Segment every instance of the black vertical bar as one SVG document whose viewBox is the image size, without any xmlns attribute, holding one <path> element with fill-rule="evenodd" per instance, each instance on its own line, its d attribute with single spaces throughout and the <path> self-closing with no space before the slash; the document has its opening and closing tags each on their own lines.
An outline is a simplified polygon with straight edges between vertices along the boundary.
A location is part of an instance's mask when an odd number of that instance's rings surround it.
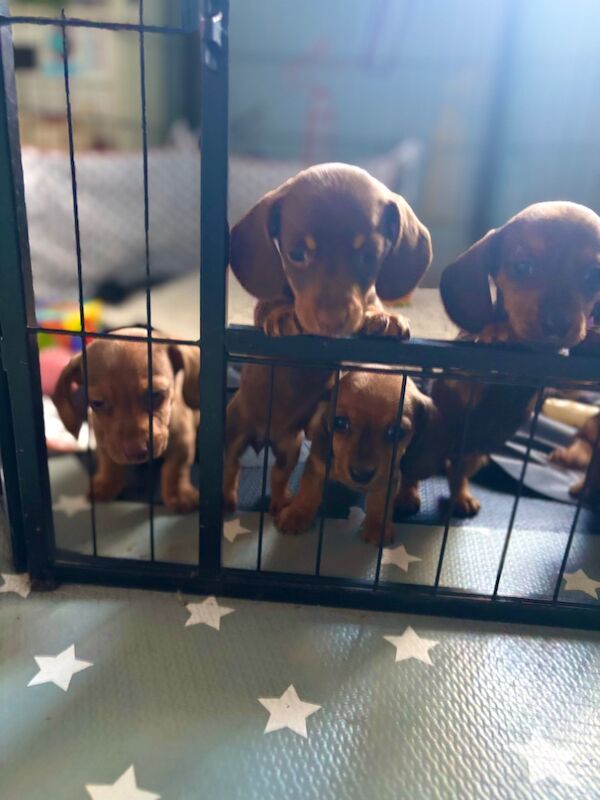
<svg viewBox="0 0 600 800">
<path fill-rule="evenodd" d="M 589 483 L 590 477 L 593 471 L 597 470 L 600 457 L 600 428 L 595 441 L 591 459 L 586 472 L 584 482 L 578 498 L 576 508 L 573 519 L 558 575 L 553 594 L 553 601 L 558 603 L 558 598 L 571 550 L 572 544 L 579 520 L 584 500 Z"/>
<path fill-rule="evenodd" d="M 154 502 L 155 480 L 153 414 L 153 403 L 152 399 L 153 385 L 152 345 L 151 337 L 152 333 L 150 256 L 149 235 L 148 145 L 147 140 L 147 113 L 145 67 L 145 45 L 144 32 L 140 28 L 139 35 L 141 117 L 143 160 L 144 235 L 145 257 L 145 281 L 147 328 L 148 392 L 149 444 L 150 453 L 148 465 L 149 505 L 150 560 L 155 561 Z M 144 0 L 139 0 L 139 23 L 142 27 L 144 23 Z"/>
<path fill-rule="evenodd" d="M 0 241 L 2 245 L 2 267 L 0 271 L 0 316 L 2 331 L 2 362 L 7 375 L 13 426 L 20 498 L 23 516 L 23 529 L 27 547 L 28 568 L 33 578 L 51 578 L 55 547 L 44 429 L 41 384 L 36 336 L 27 334 L 27 325 L 35 325 L 35 309 L 27 228 L 18 125 L 18 117 L 12 41 L 10 27 L 0 27 Z"/>
<path fill-rule="evenodd" d="M 402 417 L 404 408 L 407 379 L 406 373 L 403 376 L 397 411 L 395 421 L 396 430 L 397 434 L 394 440 L 392 449 L 384 509 L 384 513 L 379 544 L 374 584 L 374 588 L 378 587 L 380 579 L 381 567 L 388 511 L 390 502 L 395 469 L 395 465 L 399 441 L 399 436 Z"/>
<path fill-rule="evenodd" d="M 228 0 L 203 0 L 201 80 L 201 212 L 200 327 L 202 351 L 202 366 L 200 378 L 201 418 L 199 433 L 200 520 L 199 561 L 202 570 L 215 575 L 220 570 L 223 505 L 222 487 L 224 428 L 226 388 L 226 360 L 225 339 L 226 303 L 225 274 L 228 262 L 227 194 L 228 124 Z"/>
<path fill-rule="evenodd" d="M 326 463 L 321 502 L 321 509 L 319 523 L 319 533 L 317 550 L 315 568 L 315 576 L 320 575 L 326 508 L 326 502 L 328 495 L 328 487 L 329 477 L 333 455 L 334 418 L 335 418 L 339 390 L 340 374 L 340 370 L 337 369 L 335 375 L 335 381 L 332 394 L 329 430 L 330 431 Z"/>
<path fill-rule="evenodd" d="M 5 511 L 10 532 L 13 564 L 16 572 L 23 572 L 27 567 L 27 553 L 22 514 L 17 471 L 17 464 L 12 416 L 7 378 L 1 358 L 0 350 L 0 453 Z"/>
<path fill-rule="evenodd" d="M 261 489 L 259 529 L 259 536 L 257 554 L 257 571 L 261 570 L 262 553 L 266 491 L 271 434 L 272 410 L 273 402 L 275 365 L 271 365 L 269 373 L 268 415 L 264 450 Z"/>
<path fill-rule="evenodd" d="M 440 583 L 447 544 L 449 536 L 449 531 L 455 504 L 455 499 L 452 490 L 451 481 L 448 480 L 450 493 L 446 515 L 444 530 L 436 571 L 433 587 L 437 592 Z M 472 411 L 474 403 L 474 398 L 475 394 L 473 382 L 471 382 L 471 389 L 466 408 L 456 464 L 457 468 L 459 468 L 464 456 L 467 435 Z"/>
<path fill-rule="evenodd" d="M 91 438 L 91 423 L 89 419 L 89 395 L 87 349 L 85 333 L 85 321 L 82 258 L 79 215 L 76 165 L 75 156 L 70 88 L 66 26 L 62 26 L 62 42 L 63 68 L 70 167 L 76 258 L 78 289 L 79 319 L 81 334 L 80 338 L 82 351 L 83 381 L 86 415 L 88 426 L 88 436 L 86 452 L 86 458 L 91 506 L 90 510 L 91 518 L 92 549 L 93 555 L 97 557 L 97 536 L 94 492 L 92 479 L 94 468 L 90 442 Z M 61 12 L 61 18 L 65 20 L 64 8 Z"/>
<path fill-rule="evenodd" d="M 497 598 L 500 583 L 514 526 L 519 503 L 522 493 L 524 479 L 529 461 L 538 420 L 544 400 L 545 386 L 541 386 L 539 391 L 539 395 L 535 407 L 533 417 L 531 421 L 525 456 L 519 478 L 519 482 L 515 493 L 515 497 L 503 546 L 493 592 L 492 599 Z"/>
</svg>

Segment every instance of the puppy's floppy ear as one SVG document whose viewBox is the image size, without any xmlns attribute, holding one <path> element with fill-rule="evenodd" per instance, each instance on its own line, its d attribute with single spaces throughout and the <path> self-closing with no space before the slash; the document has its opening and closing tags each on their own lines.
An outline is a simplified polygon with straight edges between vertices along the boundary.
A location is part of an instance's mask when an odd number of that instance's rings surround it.
<svg viewBox="0 0 600 800">
<path fill-rule="evenodd" d="M 499 241 L 498 237 L 499 231 L 493 228 L 484 237 L 474 244 L 456 260 L 443 270 L 440 283 L 440 291 L 444 305 L 449 317 L 459 328 L 475 334 L 494 321 L 494 307 L 489 282 L 489 275 L 496 273 Z"/>
<path fill-rule="evenodd" d="M 52 397 L 53 402 L 66 429 L 77 439 L 81 426 L 85 420 L 87 411 L 84 400 L 73 390 L 73 383 L 79 387 L 83 384 L 82 354 L 78 354 L 72 358 L 68 364 L 64 367 L 56 384 Z"/>
<path fill-rule="evenodd" d="M 428 230 L 420 221 L 410 206 L 401 196 L 390 193 L 389 198 L 383 209 L 380 230 L 390 242 L 391 248 L 381 267 L 376 283 L 377 292 L 381 299 L 388 301 L 394 301 L 406 296 L 415 288 L 431 263 L 432 253 L 431 237 Z"/>
<path fill-rule="evenodd" d="M 446 450 L 446 439 L 448 432 L 438 408 L 430 398 L 415 387 L 412 399 L 413 421 L 413 434 L 401 462 L 401 471 L 411 479 L 421 479 L 436 474 L 443 459 L 442 455 Z"/>
<path fill-rule="evenodd" d="M 184 374 L 183 386 L 182 387 L 183 397 L 187 405 L 194 409 L 200 409 L 200 389 L 199 385 L 201 356 L 199 347 L 192 345 L 170 345 L 168 348 L 168 354 L 175 374 L 182 370 Z"/>
<path fill-rule="evenodd" d="M 245 290 L 260 300 L 280 296 L 288 284 L 281 263 L 281 259 L 274 242 L 279 235 L 281 223 L 281 202 L 293 180 L 293 177 L 267 194 L 231 229 L 230 244 L 230 265 L 235 275 Z"/>
</svg>

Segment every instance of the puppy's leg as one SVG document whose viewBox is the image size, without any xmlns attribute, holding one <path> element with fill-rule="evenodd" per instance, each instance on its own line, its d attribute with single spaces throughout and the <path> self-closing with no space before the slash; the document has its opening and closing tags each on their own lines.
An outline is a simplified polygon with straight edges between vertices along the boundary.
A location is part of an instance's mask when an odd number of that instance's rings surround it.
<svg viewBox="0 0 600 800">
<path fill-rule="evenodd" d="M 126 470 L 124 466 L 117 464 L 110 459 L 102 446 L 98 443 L 96 451 L 97 469 L 91 481 L 91 490 L 87 493 L 91 500 L 92 495 L 94 500 L 100 502 L 114 500 L 123 490 L 125 486 L 125 478 Z"/>
<path fill-rule="evenodd" d="M 393 534 L 392 515 L 394 506 L 393 498 L 397 490 L 397 480 L 391 488 L 390 500 L 388 504 L 387 517 L 384 522 L 385 503 L 387 492 L 387 487 L 377 491 L 367 494 L 366 511 L 366 515 L 363 525 L 362 538 L 367 542 L 377 546 L 380 544 L 383 530 L 383 544 L 390 544 L 393 540 Z"/>
<path fill-rule="evenodd" d="M 421 502 L 419 485 L 419 481 L 408 482 L 402 477 L 400 487 L 395 499 L 395 508 L 405 515 L 414 515 L 420 510 Z"/>
<path fill-rule="evenodd" d="M 240 472 L 240 458 L 248 446 L 249 438 L 242 422 L 240 392 L 238 392 L 227 407 L 226 420 L 223 489 L 224 512 L 234 512 L 238 505 L 238 491 Z"/>
<path fill-rule="evenodd" d="M 291 494 L 288 487 L 288 481 L 298 461 L 302 440 L 302 432 L 292 433 L 285 435 L 271 444 L 275 455 L 275 462 L 271 471 L 271 496 L 270 513 L 276 519 L 281 512 L 291 501 Z"/>
<path fill-rule="evenodd" d="M 161 471 L 161 493 L 163 501 L 168 509 L 175 513 L 183 514 L 190 513 L 199 507 L 199 495 L 198 491 L 191 482 L 190 470 L 194 460 L 197 427 L 199 416 L 186 407 L 177 408 L 178 420 L 177 427 L 171 433 L 169 445 Z"/>
<path fill-rule="evenodd" d="M 473 517 L 479 512 L 481 505 L 471 492 L 469 485 L 469 478 L 475 474 L 485 462 L 485 457 L 478 454 L 464 456 L 458 464 L 451 462 L 448 471 L 448 480 L 454 515 L 460 517 Z"/>
<path fill-rule="evenodd" d="M 298 492 L 289 505 L 280 512 L 277 522 L 280 530 L 284 533 L 300 534 L 309 529 L 317 513 L 322 497 L 324 480 L 325 466 L 319 459 L 311 456 L 307 462 L 301 480 Z"/>
</svg>

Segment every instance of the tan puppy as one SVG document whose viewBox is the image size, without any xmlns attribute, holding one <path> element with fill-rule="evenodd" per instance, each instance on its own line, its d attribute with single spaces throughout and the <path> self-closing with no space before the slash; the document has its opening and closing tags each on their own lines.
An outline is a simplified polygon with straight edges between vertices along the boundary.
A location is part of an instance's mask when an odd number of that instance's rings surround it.
<svg viewBox="0 0 600 800">
<path fill-rule="evenodd" d="M 94 500 L 106 501 L 116 498 L 125 486 L 125 465 L 144 463 L 150 459 L 150 413 L 152 417 L 153 453 L 154 458 L 164 457 L 161 475 L 161 492 L 164 503 L 172 511 L 185 514 L 198 507 L 199 497 L 190 480 L 190 468 L 194 459 L 199 413 L 189 407 L 199 407 L 199 382 L 200 356 L 198 348 L 190 346 L 154 344 L 152 348 L 152 386 L 148 386 L 148 351 L 146 342 L 96 339 L 87 346 L 88 395 L 92 424 L 96 439 L 97 470 L 92 480 Z M 53 400 L 66 429 L 76 438 L 88 413 L 83 403 L 77 403 L 74 390 L 84 382 L 82 354 L 77 354 L 63 370 L 53 394 Z M 123 335 L 146 336 L 146 329 L 131 328 L 117 331 Z"/>
<path fill-rule="evenodd" d="M 393 537 L 392 514 L 395 496 L 399 486 L 400 464 L 406 450 L 435 412 L 432 402 L 419 391 L 411 379 L 407 378 L 401 418 L 397 420 L 403 380 L 402 376 L 383 373 L 351 372 L 344 375 L 340 381 L 337 404 L 333 421 L 333 446 L 329 478 L 367 495 L 366 516 L 362 533 L 364 540 L 378 545 L 383 532 L 383 543 L 389 543 Z M 310 527 L 318 511 L 322 497 L 330 439 L 331 406 L 330 402 L 321 405 L 311 425 L 311 449 L 297 495 L 278 517 L 278 526 L 282 532 L 301 533 Z M 384 527 L 385 505 L 394 446 L 396 450 L 386 522 Z"/>
<path fill-rule="evenodd" d="M 590 470 L 586 485 L 585 476 L 570 488 L 571 495 L 579 496 L 585 488 L 587 497 L 594 500 L 600 499 L 600 411 L 585 422 L 577 433 L 568 447 L 564 448 L 558 448 L 551 453 L 549 460 L 568 468 L 573 468 L 585 471 Z"/>
<path fill-rule="evenodd" d="M 428 267 L 432 256 L 430 235 L 403 198 L 393 193 L 362 169 L 344 164 L 322 164 L 303 171 L 266 195 L 231 231 L 231 267 L 241 284 L 260 301 L 256 307 L 255 324 L 270 335 L 293 335 L 305 333 L 339 337 L 358 333 L 408 338 L 409 328 L 405 318 L 384 310 L 381 300 L 393 301 L 411 293 Z M 241 387 L 227 409 L 224 491 L 225 507 L 229 510 L 236 508 L 240 456 L 250 444 L 258 449 L 270 443 L 277 459 L 272 472 L 271 511 L 276 514 L 289 501 L 288 480 L 297 462 L 303 431 L 333 381 L 331 371 L 280 367 L 276 369 L 271 430 L 267 437 L 267 410 L 269 406 L 269 368 L 249 364 L 243 368 Z"/>
</svg>

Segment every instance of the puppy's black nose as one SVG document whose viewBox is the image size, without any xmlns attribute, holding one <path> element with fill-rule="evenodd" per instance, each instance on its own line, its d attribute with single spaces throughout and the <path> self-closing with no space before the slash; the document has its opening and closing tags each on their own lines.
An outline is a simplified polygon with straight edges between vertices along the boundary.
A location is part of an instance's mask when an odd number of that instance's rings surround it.
<svg viewBox="0 0 600 800">
<path fill-rule="evenodd" d="M 565 313 L 558 310 L 547 311 L 542 313 L 540 321 L 543 332 L 546 336 L 558 338 L 566 336 L 571 327 L 571 318 Z"/>
<path fill-rule="evenodd" d="M 349 471 L 352 479 L 355 483 L 364 485 L 369 483 L 372 479 L 376 472 L 376 468 L 360 468 L 350 467 Z"/>
<path fill-rule="evenodd" d="M 124 455 L 127 461 L 134 463 L 138 463 L 146 461 L 149 456 L 149 450 L 147 446 L 143 445 L 125 445 L 123 448 Z"/>
</svg>

